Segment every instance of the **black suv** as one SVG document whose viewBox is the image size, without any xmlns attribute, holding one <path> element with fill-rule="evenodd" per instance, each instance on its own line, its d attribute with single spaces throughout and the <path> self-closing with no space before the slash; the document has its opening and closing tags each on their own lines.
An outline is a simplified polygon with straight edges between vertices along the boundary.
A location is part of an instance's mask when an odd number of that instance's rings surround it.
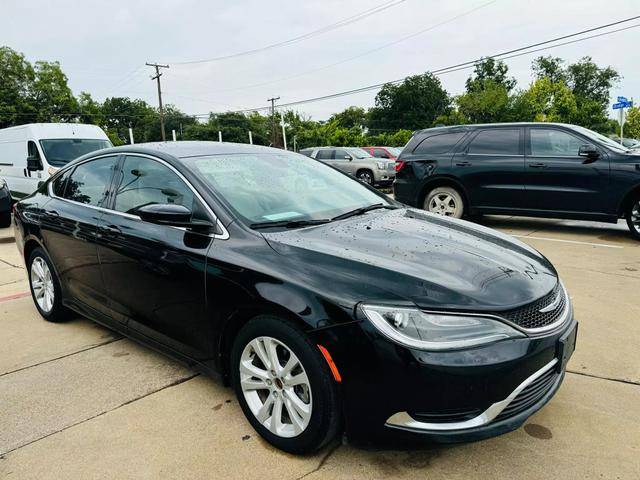
<svg viewBox="0 0 640 480">
<path fill-rule="evenodd" d="M 397 160 L 394 192 L 396 200 L 435 213 L 459 218 L 464 215 L 499 214 L 591 220 L 614 223 L 625 217 L 633 235 L 640 240 L 640 152 L 635 152 L 598 133 L 575 125 L 547 123 L 502 123 L 434 128 L 422 130 L 415 133 Z"/>
</svg>

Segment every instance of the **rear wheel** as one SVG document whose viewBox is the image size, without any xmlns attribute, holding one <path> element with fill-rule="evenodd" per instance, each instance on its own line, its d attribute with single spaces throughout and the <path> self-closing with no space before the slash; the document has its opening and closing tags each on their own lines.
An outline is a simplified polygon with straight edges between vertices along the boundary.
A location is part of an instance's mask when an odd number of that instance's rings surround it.
<svg viewBox="0 0 640 480">
<path fill-rule="evenodd" d="M 6 213 L 0 214 L 0 228 L 7 228 L 11 226 L 11 213 L 7 212 L 9 213 Z"/>
<path fill-rule="evenodd" d="M 317 346 L 301 331 L 291 323 L 278 317 L 264 315 L 253 319 L 242 328 L 234 342 L 231 355 L 232 377 L 233 385 L 240 404 L 248 420 L 259 434 L 276 447 L 291 453 L 308 453 L 319 449 L 335 437 L 339 428 L 339 408 L 337 388 L 330 371 Z"/>
<path fill-rule="evenodd" d="M 31 254 L 28 261 L 28 269 L 30 288 L 33 300 L 36 307 L 43 318 L 48 321 L 55 322 L 67 320 L 69 311 L 62 305 L 61 290 L 59 281 L 48 257 L 42 249 L 36 247 Z"/>
<path fill-rule="evenodd" d="M 366 183 L 370 185 L 374 185 L 374 177 L 372 172 L 368 170 L 361 170 L 357 172 L 357 178 Z"/>
<path fill-rule="evenodd" d="M 439 215 L 457 218 L 462 218 L 464 211 L 464 202 L 462 196 L 454 187 L 442 186 L 433 189 L 426 195 L 423 208 L 428 211 Z"/>
<path fill-rule="evenodd" d="M 640 195 L 636 195 L 632 200 L 629 205 L 627 209 L 626 216 L 627 223 L 630 230 L 632 234 L 636 239 L 640 240 Z"/>
</svg>

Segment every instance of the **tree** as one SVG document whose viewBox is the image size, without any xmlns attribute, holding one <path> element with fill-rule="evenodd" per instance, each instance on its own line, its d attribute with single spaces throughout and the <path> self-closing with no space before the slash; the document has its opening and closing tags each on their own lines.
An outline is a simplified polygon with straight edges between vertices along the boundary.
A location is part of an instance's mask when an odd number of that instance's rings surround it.
<svg viewBox="0 0 640 480">
<path fill-rule="evenodd" d="M 535 79 L 549 78 L 553 83 L 560 82 L 567 83 L 567 75 L 564 69 L 564 62 L 560 57 L 545 56 L 547 57 L 542 56 L 535 59 L 532 63 L 532 71 L 533 69 Z"/>
<path fill-rule="evenodd" d="M 451 109 L 451 99 L 442 86 L 440 80 L 430 73 L 409 77 L 400 84 L 385 84 L 376 96 L 375 105 L 369 112 L 369 128 L 376 130 L 394 131 L 400 128 L 415 130 L 431 126 L 438 116 L 449 113 Z"/>
<path fill-rule="evenodd" d="M 626 117 L 626 121 L 624 124 L 624 136 L 628 138 L 633 138 L 640 139 L 640 107 L 634 106 L 627 111 Z"/>
<path fill-rule="evenodd" d="M 507 76 L 508 72 L 508 66 L 502 61 L 491 58 L 484 58 L 474 66 L 474 73 L 466 80 L 466 89 L 467 93 L 482 91 L 490 85 L 493 89 L 497 85 L 501 86 L 509 93 L 515 87 L 516 83 L 515 78 Z"/>
<path fill-rule="evenodd" d="M 456 98 L 456 102 L 460 113 L 467 118 L 470 123 L 480 123 L 501 122 L 505 121 L 508 114 L 509 100 L 509 91 L 503 84 L 491 79 L 484 79 L 481 83 L 481 89 L 478 83 L 474 83 L 473 89 L 467 93 Z"/>
<path fill-rule="evenodd" d="M 36 117 L 36 111 L 30 101 L 31 88 L 35 75 L 33 68 L 23 55 L 7 47 L 0 47 L 0 128 L 27 123 Z"/>
<path fill-rule="evenodd" d="M 565 122 L 570 123 L 577 111 L 576 99 L 570 89 L 563 82 L 553 82 L 548 78 L 544 77 L 534 82 L 528 90 L 524 92 L 522 100 L 530 106 L 530 112 L 535 112 L 534 121 L 558 122 Z"/>
<path fill-rule="evenodd" d="M 51 62 L 39 61 L 34 65 L 35 77 L 31 89 L 31 101 L 33 106 L 37 111 L 36 121 L 41 122 L 59 122 L 72 121 L 75 119 L 74 115 L 78 110 L 78 103 L 71 90 L 68 85 L 68 79 L 61 69 L 58 62 Z"/>
<path fill-rule="evenodd" d="M 81 123 L 103 125 L 104 123 L 104 117 L 102 113 L 102 105 L 91 97 L 90 93 L 85 92 L 81 92 L 78 98 L 78 110 L 80 114 L 77 120 Z"/>
<path fill-rule="evenodd" d="M 349 129 L 355 127 L 362 129 L 367 125 L 367 114 L 364 108 L 352 106 L 344 110 L 331 116 L 329 120 L 331 122 L 335 122 L 337 126 Z"/>
</svg>

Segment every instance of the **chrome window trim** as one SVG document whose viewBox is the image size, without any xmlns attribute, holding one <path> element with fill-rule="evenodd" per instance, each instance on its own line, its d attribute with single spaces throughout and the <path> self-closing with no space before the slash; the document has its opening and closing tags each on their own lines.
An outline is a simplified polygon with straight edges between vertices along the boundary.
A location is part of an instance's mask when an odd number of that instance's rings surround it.
<svg viewBox="0 0 640 480">
<path fill-rule="evenodd" d="M 491 405 L 481 414 L 471 419 L 460 422 L 436 423 L 421 422 L 414 419 L 405 411 L 397 413 L 389 417 L 384 425 L 391 428 L 423 432 L 436 431 L 438 432 L 469 429 L 486 425 L 495 419 L 517 396 L 524 389 L 552 368 L 558 363 L 558 359 L 554 358 L 543 367 L 531 375 L 515 388 L 507 398 Z"/>
<path fill-rule="evenodd" d="M 146 158 L 160 163 L 166 166 L 176 174 L 187 186 L 204 206 L 215 221 L 216 225 L 223 233 L 219 234 L 202 234 L 215 239 L 226 240 L 230 237 L 228 231 L 212 210 L 208 204 L 192 185 L 180 172 L 167 162 L 151 155 L 139 153 L 125 153 L 119 152 L 116 154 L 104 154 L 87 159 L 72 165 L 70 168 L 74 169 L 78 166 L 88 162 L 102 158 L 126 156 L 136 156 Z M 85 204 L 56 196 L 53 192 L 52 184 L 58 176 L 63 174 L 60 172 L 55 172 L 57 173 L 48 184 L 48 192 L 51 197 L 70 203 L 94 209 L 100 211 L 121 216 L 127 218 L 142 221 L 139 216 L 102 207 Z M 187 231 L 186 227 L 167 226 L 170 228 Z M 65 167 L 64 171 L 68 170 Z"/>
</svg>

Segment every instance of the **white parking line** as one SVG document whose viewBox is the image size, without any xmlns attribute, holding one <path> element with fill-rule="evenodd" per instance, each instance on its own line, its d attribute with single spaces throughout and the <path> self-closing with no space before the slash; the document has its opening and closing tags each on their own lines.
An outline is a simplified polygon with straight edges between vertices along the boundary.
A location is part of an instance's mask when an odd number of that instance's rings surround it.
<svg viewBox="0 0 640 480">
<path fill-rule="evenodd" d="M 518 238 L 526 239 L 530 239 L 552 241 L 557 242 L 574 244 L 592 246 L 597 247 L 618 249 L 622 249 L 625 247 L 621 246 L 607 244 L 586 242 L 569 240 L 551 238 L 543 237 L 532 236 L 522 235 L 511 235 Z"/>
</svg>

